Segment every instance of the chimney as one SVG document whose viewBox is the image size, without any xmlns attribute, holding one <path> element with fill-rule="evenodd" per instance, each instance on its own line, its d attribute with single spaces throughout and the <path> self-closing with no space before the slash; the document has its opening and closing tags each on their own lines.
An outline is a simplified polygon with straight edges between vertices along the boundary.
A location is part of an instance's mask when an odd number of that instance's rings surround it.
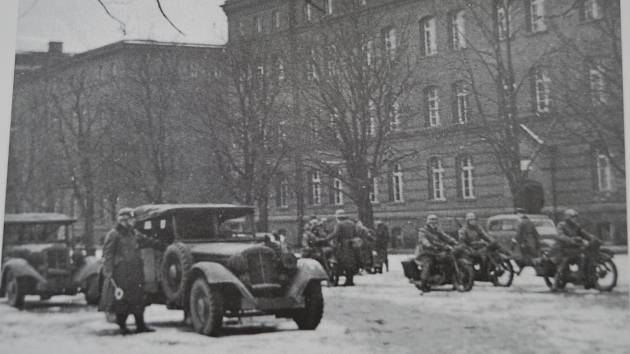
<svg viewBox="0 0 630 354">
<path fill-rule="evenodd" d="M 53 54 L 62 54 L 63 52 L 63 42 L 53 41 L 52 41 L 48 43 L 48 53 Z"/>
</svg>

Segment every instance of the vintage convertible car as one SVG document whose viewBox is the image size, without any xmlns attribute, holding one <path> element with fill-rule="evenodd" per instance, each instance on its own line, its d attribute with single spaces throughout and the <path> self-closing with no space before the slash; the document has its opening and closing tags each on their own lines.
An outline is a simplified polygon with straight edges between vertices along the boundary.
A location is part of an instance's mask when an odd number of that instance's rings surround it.
<svg viewBox="0 0 630 354">
<path fill-rule="evenodd" d="M 87 303 L 96 304 L 99 298 L 99 286 L 98 282 L 99 266 L 99 260 L 93 256 L 87 256 L 80 250 L 73 247 L 73 241 L 70 236 L 69 229 L 75 220 L 63 214 L 49 213 L 25 213 L 21 214 L 5 214 L 4 223 L 4 239 L 2 261 L 2 272 L 0 276 L 0 296 L 6 295 L 10 305 L 18 308 L 24 306 L 25 295 L 39 295 L 43 301 L 54 295 L 73 295 L 79 292 L 84 292 Z"/>
<path fill-rule="evenodd" d="M 151 249 L 142 250 L 144 264 L 145 290 L 151 303 L 166 304 L 168 308 L 184 310 L 190 317 L 194 330 L 205 335 L 217 335 L 222 325 L 223 317 L 237 317 L 264 314 L 293 319 L 300 329 L 316 329 L 322 317 L 324 306 L 320 283 L 328 277 L 319 263 L 311 259 L 298 259 L 279 244 L 267 238 L 257 237 L 253 229 L 234 228 L 235 220 L 247 220 L 252 226 L 255 212 L 254 207 L 223 204 L 170 204 L 140 206 L 134 210 L 137 229 L 148 236 L 156 238 L 169 245 L 164 252 Z"/>
</svg>

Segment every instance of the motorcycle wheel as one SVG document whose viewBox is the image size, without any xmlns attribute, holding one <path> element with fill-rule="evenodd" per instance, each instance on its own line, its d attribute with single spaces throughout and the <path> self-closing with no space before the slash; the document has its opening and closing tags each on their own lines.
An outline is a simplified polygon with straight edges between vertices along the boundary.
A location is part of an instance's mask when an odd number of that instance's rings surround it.
<svg viewBox="0 0 630 354">
<path fill-rule="evenodd" d="M 595 274 L 596 278 L 595 281 L 595 285 L 598 290 L 602 292 L 607 291 L 611 291 L 616 286 L 617 280 L 618 275 L 617 270 L 615 263 L 611 260 L 606 260 L 604 261 L 598 261 L 596 265 Z"/>
<path fill-rule="evenodd" d="M 473 286 L 474 282 L 474 270 L 472 266 L 468 264 L 459 263 L 459 274 L 455 275 L 453 284 L 457 291 L 462 292 L 467 292 L 471 290 Z"/>
<path fill-rule="evenodd" d="M 495 264 L 493 272 L 494 272 L 492 278 L 492 282 L 494 286 L 507 287 L 511 286 L 514 276 L 514 270 L 512 265 L 509 260 L 502 260 L 498 262 L 500 263 Z"/>
</svg>

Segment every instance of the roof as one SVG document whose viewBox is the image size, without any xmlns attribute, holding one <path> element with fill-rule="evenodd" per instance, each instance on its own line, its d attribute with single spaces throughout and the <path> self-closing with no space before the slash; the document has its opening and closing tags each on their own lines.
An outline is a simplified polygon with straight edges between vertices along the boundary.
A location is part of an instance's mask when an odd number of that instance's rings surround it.
<svg viewBox="0 0 630 354">
<path fill-rule="evenodd" d="M 207 203 L 203 204 L 153 204 L 140 206 L 134 209 L 134 213 L 137 221 L 141 221 L 150 219 L 172 213 L 182 211 L 192 211 L 215 210 L 219 209 L 224 210 L 224 215 L 226 219 L 237 218 L 254 212 L 255 208 L 252 206 L 229 204 L 218 204 Z"/>
<path fill-rule="evenodd" d="M 76 219 L 71 218 L 63 214 L 55 213 L 20 213 L 18 214 L 5 214 L 4 219 L 5 224 L 63 224 L 69 224 L 74 223 Z"/>
</svg>

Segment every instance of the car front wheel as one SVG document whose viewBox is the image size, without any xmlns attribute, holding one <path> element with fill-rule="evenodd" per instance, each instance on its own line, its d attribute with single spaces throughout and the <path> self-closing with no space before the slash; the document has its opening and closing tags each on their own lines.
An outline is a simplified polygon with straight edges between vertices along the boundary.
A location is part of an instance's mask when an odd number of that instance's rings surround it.
<svg viewBox="0 0 630 354">
<path fill-rule="evenodd" d="M 7 279 L 7 287 L 6 291 L 9 305 L 18 308 L 22 308 L 24 305 L 24 300 L 25 296 L 23 283 L 10 271 L 9 271 Z"/>
<path fill-rule="evenodd" d="M 308 285 L 304 292 L 305 304 L 305 308 L 299 310 L 293 317 L 300 330 L 313 330 L 317 328 L 323 316 L 324 302 L 321 289 L 321 283 L 314 281 Z"/>
<path fill-rule="evenodd" d="M 223 297 L 221 293 L 218 289 L 210 287 L 204 278 L 197 278 L 194 282 L 191 288 L 190 293 L 189 309 L 190 317 L 194 330 L 201 334 L 209 336 L 216 336 L 222 326 L 223 314 Z"/>
</svg>

